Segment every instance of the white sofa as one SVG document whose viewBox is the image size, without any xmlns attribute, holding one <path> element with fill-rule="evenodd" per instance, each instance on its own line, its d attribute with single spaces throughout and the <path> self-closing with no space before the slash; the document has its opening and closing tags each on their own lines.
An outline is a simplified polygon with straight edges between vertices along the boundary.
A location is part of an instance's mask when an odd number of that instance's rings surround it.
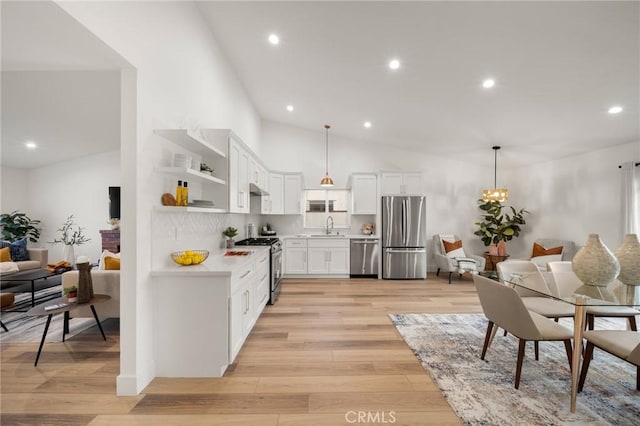
<svg viewBox="0 0 640 426">
<path fill-rule="evenodd" d="M 14 262 L 18 269 L 18 271 L 9 273 L 1 273 L 3 279 L 12 276 L 10 275 L 21 273 L 27 271 L 34 271 L 40 269 L 46 269 L 48 262 L 48 249 L 44 248 L 27 248 L 28 260 Z"/>
<path fill-rule="evenodd" d="M 96 305 L 96 312 L 101 320 L 108 318 L 120 318 L 120 270 L 91 270 L 92 279 L 94 294 L 105 294 L 111 296 L 111 300 L 107 302 Z M 72 286 L 78 287 L 79 275 L 79 271 L 75 270 L 62 274 L 62 289 Z M 73 317 L 94 317 L 88 306 L 73 311 Z"/>
</svg>

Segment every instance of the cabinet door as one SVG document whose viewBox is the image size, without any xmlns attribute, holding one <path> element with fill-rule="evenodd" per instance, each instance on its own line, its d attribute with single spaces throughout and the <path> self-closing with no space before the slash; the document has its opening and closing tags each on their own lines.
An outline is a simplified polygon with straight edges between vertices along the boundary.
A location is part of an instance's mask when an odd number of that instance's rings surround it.
<svg viewBox="0 0 640 426">
<path fill-rule="evenodd" d="M 307 274 L 307 247 L 297 247 L 293 248 L 284 248 L 284 262 L 285 274 Z"/>
<path fill-rule="evenodd" d="M 403 177 L 402 173 L 383 173 L 382 176 L 382 191 L 381 191 L 383 195 L 388 195 L 403 194 L 402 190 L 403 188 Z"/>
<path fill-rule="evenodd" d="M 229 315 L 230 319 L 229 350 L 230 351 L 229 356 L 230 362 L 233 362 L 244 341 L 243 322 L 243 317 L 245 314 L 245 288 L 241 288 L 232 295 L 230 300 Z"/>
<path fill-rule="evenodd" d="M 269 189 L 270 193 L 269 208 L 270 206 L 269 213 L 272 214 L 284 214 L 284 199 L 283 194 L 284 188 L 283 175 L 279 174 L 271 173 L 269 177 Z"/>
<path fill-rule="evenodd" d="M 349 248 L 335 247 L 330 249 L 329 254 L 328 273 L 333 274 L 349 274 L 350 270 Z"/>
<path fill-rule="evenodd" d="M 328 271 L 328 264 L 330 256 L 330 249 L 318 247 L 308 247 L 308 274 L 326 274 Z"/>
<path fill-rule="evenodd" d="M 245 286 L 244 297 L 245 308 L 244 313 L 242 319 L 242 325 L 244 339 L 249 334 L 255 323 L 256 319 L 254 304 L 254 288 L 251 282 Z"/>
<path fill-rule="evenodd" d="M 404 194 L 417 195 L 423 195 L 422 182 L 422 173 L 405 173 L 404 176 Z"/>
<path fill-rule="evenodd" d="M 249 205 L 248 198 L 249 197 L 248 178 L 249 154 L 238 144 L 232 139 L 229 144 L 229 201 L 230 199 L 229 211 L 235 213 L 249 213 Z"/>
<path fill-rule="evenodd" d="M 353 175 L 352 179 L 352 214 L 376 214 L 377 210 L 377 176 L 373 174 L 371 175 Z"/>
<path fill-rule="evenodd" d="M 270 281 L 269 270 L 268 265 L 267 268 L 262 268 L 264 269 L 258 271 L 256 275 L 255 287 L 254 296 L 254 315 L 257 320 L 268 301 L 270 289 L 269 285 Z"/>
<path fill-rule="evenodd" d="M 284 175 L 284 192 L 283 196 L 284 200 L 284 214 L 301 214 L 302 179 L 302 175 Z"/>
<path fill-rule="evenodd" d="M 259 165 L 256 159 L 252 156 L 249 157 L 248 166 L 248 181 L 257 185 L 260 186 L 259 177 Z"/>
</svg>

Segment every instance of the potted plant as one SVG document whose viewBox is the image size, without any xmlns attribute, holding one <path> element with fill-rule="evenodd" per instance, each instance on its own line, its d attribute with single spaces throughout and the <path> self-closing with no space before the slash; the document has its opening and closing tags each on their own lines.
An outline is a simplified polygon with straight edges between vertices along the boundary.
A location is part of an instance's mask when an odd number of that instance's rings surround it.
<svg viewBox="0 0 640 426">
<path fill-rule="evenodd" d="M 230 226 L 223 231 L 224 235 L 228 238 L 226 242 L 226 248 L 230 248 L 234 247 L 234 243 L 233 238 L 238 234 L 238 230 L 237 229 Z"/>
<path fill-rule="evenodd" d="M 57 236 L 53 241 L 49 241 L 50 244 L 62 243 L 65 245 L 63 253 L 63 259 L 75 266 L 74 246 L 83 244 L 91 240 L 85 236 L 83 232 L 84 228 L 77 226 L 73 215 L 70 215 L 61 227 L 56 230 Z"/>
<path fill-rule="evenodd" d="M 70 286 L 72 287 L 67 287 L 63 290 L 65 297 L 69 298 L 68 299 L 68 302 L 72 303 L 77 301 L 77 292 L 78 290 L 76 286 Z"/>
<path fill-rule="evenodd" d="M 214 172 L 214 169 L 210 167 L 205 163 L 201 163 L 200 166 L 200 171 L 203 173 L 210 175 Z"/>
<path fill-rule="evenodd" d="M 25 238 L 34 243 L 38 241 L 41 229 L 37 226 L 40 224 L 40 220 L 34 220 L 30 218 L 24 213 L 18 211 L 14 211 L 8 214 L 4 214 L 0 215 L 0 226 L 2 229 L 1 233 L 3 240 L 13 242 Z"/>
<path fill-rule="evenodd" d="M 478 200 L 479 204 L 479 208 L 483 211 L 482 221 L 474 223 L 480 228 L 473 234 L 480 237 L 485 246 L 489 246 L 489 253 L 493 255 L 506 255 L 506 242 L 520 235 L 522 228 L 526 223 L 524 216 L 529 212 L 524 209 L 517 210 L 510 206 L 511 214 L 503 213 L 504 206 L 498 201 L 488 201 Z"/>
</svg>

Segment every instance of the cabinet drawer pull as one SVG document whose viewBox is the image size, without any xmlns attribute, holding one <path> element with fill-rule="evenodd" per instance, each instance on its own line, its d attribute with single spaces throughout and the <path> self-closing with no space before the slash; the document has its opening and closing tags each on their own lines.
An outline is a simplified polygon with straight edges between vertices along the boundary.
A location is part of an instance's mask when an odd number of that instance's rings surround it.
<svg viewBox="0 0 640 426">
<path fill-rule="evenodd" d="M 245 277 L 251 273 L 251 270 L 249 270 L 245 272 L 240 278 L 241 279 L 245 278 Z"/>
</svg>

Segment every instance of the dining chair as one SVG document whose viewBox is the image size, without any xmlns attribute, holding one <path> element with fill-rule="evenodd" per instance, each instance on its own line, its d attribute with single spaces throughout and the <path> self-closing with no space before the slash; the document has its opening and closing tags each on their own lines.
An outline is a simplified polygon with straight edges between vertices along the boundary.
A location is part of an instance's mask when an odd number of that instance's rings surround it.
<svg viewBox="0 0 640 426">
<path fill-rule="evenodd" d="M 543 316 L 528 310 L 519 294 L 513 288 L 479 275 L 474 275 L 473 278 L 483 311 L 489 322 L 480 359 L 484 360 L 494 327 L 498 326 L 508 331 L 519 339 L 519 344 L 515 380 L 515 389 L 519 388 L 525 348 L 527 341 L 534 341 L 536 344 L 541 341 L 563 341 L 565 347 L 570 369 L 572 361 L 572 346 L 571 341 L 573 334 L 572 330 Z M 536 349 L 536 361 L 538 358 Z"/>
<path fill-rule="evenodd" d="M 547 264 L 548 267 L 552 274 L 561 297 L 566 297 L 570 296 L 579 288 L 584 285 L 583 283 L 572 270 L 572 262 L 568 261 L 554 261 Z M 589 330 L 593 330 L 595 325 L 595 318 L 600 317 L 627 318 L 630 330 L 637 332 L 636 315 L 640 315 L 639 311 L 631 307 L 619 306 L 586 306 L 586 325 Z"/>
<path fill-rule="evenodd" d="M 559 296 L 551 291 L 545 280 L 543 275 L 534 262 L 523 260 L 512 260 L 498 263 L 497 267 L 499 278 L 508 285 L 510 281 L 519 281 L 528 288 L 515 287 L 516 291 L 522 298 L 522 300 L 527 309 L 548 318 L 552 318 L 557 321 L 560 318 L 573 318 L 575 314 L 575 309 L 573 305 L 547 297 L 542 295 Z"/>
<path fill-rule="evenodd" d="M 582 391 L 586 378 L 589 366 L 591 362 L 594 346 L 636 366 L 636 389 L 640 391 L 640 333 L 635 331 L 619 330 L 592 330 L 590 331 L 585 331 L 583 337 L 586 339 L 587 343 L 578 386 L 578 391 Z"/>
</svg>

